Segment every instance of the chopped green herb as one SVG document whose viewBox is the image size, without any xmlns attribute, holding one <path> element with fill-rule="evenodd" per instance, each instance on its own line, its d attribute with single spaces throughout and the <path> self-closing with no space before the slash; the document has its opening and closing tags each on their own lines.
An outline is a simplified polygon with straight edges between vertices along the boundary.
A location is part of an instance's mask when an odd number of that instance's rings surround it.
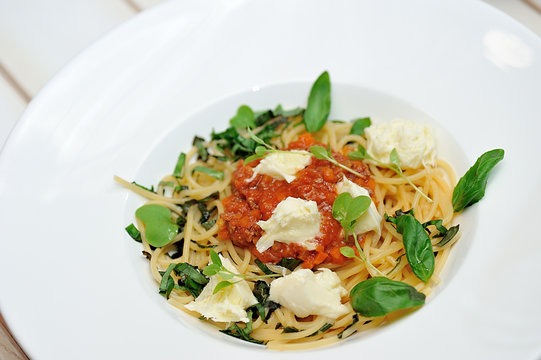
<svg viewBox="0 0 541 360">
<path fill-rule="evenodd" d="M 345 332 L 349 329 L 355 324 L 359 321 L 359 316 L 356 314 L 354 314 L 352 318 L 352 322 L 338 334 L 337 335 L 338 338 L 341 339 L 343 338 Z M 347 334 L 346 337 L 350 335 L 352 334 Z"/>
<path fill-rule="evenodd" d="M 192 145 L 196 147 L 198 152 L 198 159 L 202 160 L 203 161 L 207 161 L 209 155 L 207 150 L 204 145 L 205 139 L 198 136 L 195 136 L 193 140 Z"/>
<path fill-rule="evenodd" d="M 174 281 L 170 275 L 176 265 L 172 263 L 168 267 L 166 271 L 162 274 L 162 279 L 160 283 L 159 292 L 161 294 L 168 298 L 171 292 L 174 287 Z"/>
<path fill-rule="evenodd" d="M 243 329 L 235 323 L 231 324 L 228 328 L 224 330 L 220 330 L 220 332 L 224 333 L 230 336 L 238 338 L 242 340 L 258 344 L 264 344 L 263 341 L 252 338 L 250 335 L 252 332 L 252 315 L 251 311 L 247 311 L 248 315 L 249 321 Z"/>
<path fill-rule="evenodd" d="M 313 333 L 307 336 L 308 337 L 316 336 L 317 335 L 326 331 L 332 327 L 334 325 L 330 323 L 325 323 L 320 329 Z"/>
<path fill-rule="evenodd" d="M 182 178 L 183 176 L 183 171 L 186 160 L 186 154 L 183 152 L 181 152 L 178 157 L 176 165 L 173 172 L 173 176 L 174 176 L 177 178 Z"/>
<path fill-rule="evenodd" d="M 300 330 L 296 328 L 291 326 L 286 326 L 288 327 L 283 327 L 282 333 L 295 333 L 300 331 Z"/>
<path fill-rule="evenodd" d="M 141 235 L 138 229 L 137 229 L 133 223 L 129 225 L 125 228 L 125 229 L 132 239 L 138 242 L 142 242 Z"/>
<path fill-rule="evenodd" d="M 145 190 L 155 193 L 155 190 L 153 185 L 149 188 L 146 187 L 134 181 L 132 181 L 132 185 L 133 184 Z"/>
<path fill-rule="evenodd" d="M 299 259 L 288 257 L 287 258 L 283 258 L 276 264 L 278 265 L 288 269 L 291 271 L 295 270 L 303 261 Z"/>
<path fill-rule="evenodd" d="M 196 166 L 192 171 L 192 173 L 199 172 L 204 173 L 214 178 L 219 180 L 223 180 L 224 178 L 224 172 L 220 171 L 210 168 L 202 166 Z"/>
<path fill-rule="evenodd" d="M 264 274 L 269 275 L 274 274 L 274 272 L 269 269 L 262 261 L 256 258 L 255 261 L 256 264 L 259 268 Z"/>
<path fill-rule="evenodd" d="M 214 248 L 218 245 L 203 245 L 198 243 L 197 241 L 191 240 L 192 243 L 196 244 L 199 248 L 203 249 L 207 249 Z"/>
</svg>

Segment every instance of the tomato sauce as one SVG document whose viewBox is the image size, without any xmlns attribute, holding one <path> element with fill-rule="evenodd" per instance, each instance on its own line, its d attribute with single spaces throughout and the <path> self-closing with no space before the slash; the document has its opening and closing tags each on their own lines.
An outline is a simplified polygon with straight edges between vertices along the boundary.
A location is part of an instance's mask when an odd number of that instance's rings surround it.
<svg viewBox="0 0 541 360">
<path fill-rule="evenodd" d="M 260 260 L 267 263 L 275 263 L 286 257 L 301 259 L 303 268 L 311 268 L 322 263 L 342 264 L 346 259 L 339 251 L 340 247 L 353 245 L 345 242 L 341 226 L 332 216 L 332 204 L 337 196 L 336 183 L 340 182 L 344 175 L 350 180 L 367 189 L 373 197 L 375 183 L 369 174 L 367 166 L 361 161 L 350 159 L 342 153 L 333 152 L 333 157 L 342 164 L 364 175 L 359 177 L 344 170 L 326 160 L 319 160 L 312 156 L 310 165 L 297 173 L 295 180 L 290 183 L 264 175 L 258 174 L 249 182 L 253 175 L 253 169 L 261 160 L 255 160 L 245 166 L 241 161 L 233 174 L 232 187 L 232 195 L 222 201 L 225 209 L 219 221 L 220 230 L 218 235 L 220 239 L 229 239 L 237 246 L 249 249 Z M 293 197 L 316 201 L 321 218 L 320 232 L 315 239 L 317 243 L 316 249 L 311 251 L 298 244 L 287 244 L 276 241 L 272 247 L 261 253 L 254 246 L 263 233 L 257 222 L 261 220 L 268 220 L 276 206 L 287 197 Z M 307 150 L 314 145 L 319 145 L 310 134 L 306 133 L 300 136 L 298 140 L 289 144 L 288 149 Z"/>
</svg>

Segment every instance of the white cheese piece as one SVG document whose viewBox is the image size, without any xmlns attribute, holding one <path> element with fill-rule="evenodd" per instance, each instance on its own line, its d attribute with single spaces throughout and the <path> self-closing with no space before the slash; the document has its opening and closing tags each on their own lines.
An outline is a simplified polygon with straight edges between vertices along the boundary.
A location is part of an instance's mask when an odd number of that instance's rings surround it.
<svg viewBox="0 0 541 360">
<path fill-rule="evenodd" d="M 370 206 L 365 213 L 361 215 L 357 221 L 354 230 L 356 234 L 362 234 L 371 231 L 376 231 L 379 235 L 381 231 L 381 224 L 382 218 L 377 209 L 373 201 L 372 200 Z M 340 182 L 336 184 L 336 189 L 339 194 L 347 192 L 353 197 L 364 196 L 369 196 L 369 192 L 364 188 L 351 181 L 344 176 Z"/>
<path fill-rule="evenodd" d="M 309 250 L 315 250 L 317 244 L 315 243 L 314 238 L 318 233 L 320 228 L 321 219 L 316 202 L 292 197 L 289 197 L 280 202 L 274 210 L 271 217 L 266 221 L 258 221 L 258 225 L 266 232 L 261 237 L 256 244 L 256 248 L 260 253 L 270 248 L 276 240 L 283 243 L 297 243 L 303 246 Z"/>
<path fill-rule="evenodd" d="M 296 173 L 310 164 L 311 160 L 311 155 L 309 152 L 302 150 L 294 150 L 290 151 L 285 151 L 273 152 L 265 157 L 261 161 L 254 169 L 254 174 L 252 178 L 247 181 L 251 181 L 258 174 L 265 174 L 277 179 L 284 180 L 290 183 L 296 178 Z"/>
<path fill-rule="evenodd" d="M 436 160 L 436 141 L 433 129 L 427 125 L 423 125 L 408 121 L 399 119 L 386 123 L 373 125 L 364 130 L 367 138 L 367 152 L 378 161 L 389 164 L 391 151 L 396 147 L 400 160 L 401 167 L 414 169 L 418 168 L 422 165 L 434 165 Z"/>
<path fill-rule="evenodd" d="M 303 269 L 297 270 L 286 276 L 277 279 L 271 282 L 269 299 L 280 304 L 294 312 L 298 317 L 305 317 L 309 315 L 320 315 L 335 319 L 349 311 L 347 306 L 341 303 L 341 297 L 347 295 L 347 290 L 341 285 L 341 281 L 337 274 L 327 268 L 323 268 L 315 273 L 308 269 Z"/>
<path fill-rule="evenodd" d="M 209 281 L 200 294 L 195 300 L 185 306 L 187 309 L 198 312 L 206 318 L 218 322 L 248 322 L 247 312 L 244 310 L 258 302 L 246 281 L 236 277 L 227 281 L 236 282 L 236 283 L 222 289 L 215 294 L 213 294 L 215 288 L 218 283 L 225 280 L 218 275 L 210 276 Z M 223 266 L 234 273 L 238 273 L 238 271 L 228 258 L 224 258 L 220 255 Z"/>
</svg>

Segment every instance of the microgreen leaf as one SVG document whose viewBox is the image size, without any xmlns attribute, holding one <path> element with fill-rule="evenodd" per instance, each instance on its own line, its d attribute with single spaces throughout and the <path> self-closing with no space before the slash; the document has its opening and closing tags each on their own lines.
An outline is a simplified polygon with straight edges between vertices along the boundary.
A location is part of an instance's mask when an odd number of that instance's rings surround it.
<svg viewBox="0 0 541 360">
<path fill-rule="evenodd" d="M 210 264 L 203 269 L 203 274 L 207 276 L 213 276 L 217 274 L 221 270 L 222 266 L 218 264 Z"/>
<path fill-rule="evenodd" d="M 350 131 L 350 134 L 361 135 L 364 133 L 365 128 L 369 127 L 371 124 L 371 119 L 368 117 L 363 117 L 365 118 L 361 118 L 354 120 L 353 124 Z"/>
<path fill-rule="evenodd" d="M 178 232 L 179 227 L 172 219 L 170 210 L 162 206 L 154 204 L 150 204 L 148 205 L 144 205 L 136 210 L 135 216 L 142 221 L 145 226 L 145 236 L 148 243 L 153 246 L 157 247 L 161 247 L 166 245 L 172 241 Z"/>
<path fill-rule="evenodd" d="M 397 151 L 396 148 L 393 148 L 390 154 L 390 163 L 396 167 L 397 169 L 401 169 L 399 156 Z"/>
<path fill-rule="evenodd" d="M 204 173 L 214 178 L 219 180 L 223 180 L 224 178 L 224 172 L 220 171 L 210 168 L 202 166 L 195 166 L 193 170 L 192 169 L 192 173 L 199 172 Z"/>
<path fill-rule="evenodd" d="M 210 255 L 212 263 L 213 264 L 217 265 L 221 267 L 223 266 L 222 262 L 217 252 L 213 250 L 211 250 L 210 253 Z"/>
<path fill-rule="evenodd" d="M 398 281 L 394 281 L 384 277 L 373 277 L 354 286 L 350 293 L 352 308 L 362 316 L 369 317 L 378 317 L 400 309 L 405 309 L 422 305 L 425 300 L 425 295 L 419 292 L 411 285 Z"/>
<path fill-rule="evenodd" d="M 230 119 L 230 124 L 237 128 L 255 128 L 254 114 L 253 110 L 249 106 L 245 105 L 241 105 L 237 110 L 236 115 Z"/>
<path fill-rule="evenodd" d="M 375 163 L 377 166 L 389 169 L 393 171 L 402 178 L 407 181 L 409 185 L 413 187 L 420 195 L 428 201 L 433 203 L 433 200 L 426 195 L 415 185 L 405 176 L 400 166 L 400 161 L 398 153 L 395 148 L 392 150 L 390 156 L 390 163 L 388 164 L 379 161 L 373 158 L 362 145 L 358 144 L 358 151 L 353 151 L 347 154 L 348 157 L 353 160 L 369 160 Z"/>
<path fill-rule="evenodd" d="M 307 132 L 316 132 L 322 128 L 327 120 L 329 115 L 331 104 L 331 87 L 329 75 L 327 71 L 325 71 L 317 78 L 312 87 L 308 98 L 307 107 L 304 116 L 304 121 Z"/>
<path fill-rule="evenodd" d="M 233 285 L 235 283 L 233 283 L 229 281 L 225 280 L 220 282 L 216 285 L 216 286 L 213 292 L 213 294 L 215 294 L 219 292 L 221 290 L 225 288 Z"/>
<path fill-rule="evenodd" d="M 186 154 L 182 152 L 181 152 L 178 157 L 177 162 L 175 168 L 172 175 L 178 178 L 182 178 L 183 174 L 183 169 L 185 164 L 186 158 Z"/>
<path fill-rule="evenodd" d="M 335 219 L 340 222 L 340 223 L 345 230 L 353 230 L 353 229 L 358 218 L 369 208 L 371 201 L 370 197 L 366 196 L 360 196 L 353 198 L 350 193 L 344 192 L 337 196 L 333 204 L 332 210 L 332 214 Z"/>
<path fill-rule="evenodd" d="M 344 246 L 340 248 L 340 253 L 344 256 L 348 258 L 352 258 L 356 257 L 355 251 L 350 247 L 346 246 Z"/>
<path fill-rule="evenodd" d="M 338 166 L 347 171 L 356 175 L 356 176 L 363 177 L 363 175 L 344 165 L 340 163 L 336 160 L 333 157 L 330 149 L 325 149 L 324 147 L 317 145 L 315 145 L 310 147 L 310 152 L 318 159 L 322 160 L 326 160 Z"/>
<path fill-rule="evenodd" d="M 462 211 L 465 208 L 474 204 L 483 198 L 485 193 L 489 174 L 493 167 L 504 158 L 504 149 L 495 149 L 482 154 L 475 163 L 458 182 L 453 192 L 452 200 L 454 212 Z"/>
</svg>

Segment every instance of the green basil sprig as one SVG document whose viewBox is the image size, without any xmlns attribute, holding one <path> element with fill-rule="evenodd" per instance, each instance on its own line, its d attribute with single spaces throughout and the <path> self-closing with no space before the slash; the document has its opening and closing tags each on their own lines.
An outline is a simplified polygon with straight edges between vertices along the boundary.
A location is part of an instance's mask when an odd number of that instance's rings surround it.
<svg viewBox="0 0 541 360">
<path fill-rule="evenodd" d="M 391 280 L 385 277 L 373 277 L 356 285 L 350 292 L 351 302 L 353 309 L 361 315 L 367 317 L 375 317 L 382 316 L 394 311 L 423 305 L 425 301 L 425 295 L 419 292 L 412 286 L 402 282 Z"/>
<path fill-rule="evenodd" d="M 355 244 L 359 254 L 359 256 L 356 255 L 354 250 L 350 247 L 346 246 L 340 248 L 340 251 L 343 256 L 350 258 L 357 258 L 366 264 L 367 268 L 371 269 L 373 273 L 383 276 L 383 274 L 374 266 L 373 266 L 364 253 L 358 241 L 357 236 L 354 230 L 356 223 L 360 216 L 364 214 L 371 204 L 371 199 L 367 196 L 360 196 L 353 198 L 348 192 L 338 195 L 333 203 L 332 212 L 333 218 L 337 220 L 341 225 L 344 231 L 346 240 L 348 239 L 349 231 L 353 235 Z"/>
<path fill-rule="evenodd" d="M 308 132 L 315 132 L 321 129 L 327 121 L 330 112 L 331 102 L 331 87 L 329 74 L 326 70 L 317 78 L 312 87 L 309 95 L 306 110 L 304 114 L 304 121 L 305 127 Z"/>
<path fill-rule="evenodd" d="M 413 216 L 413 210 L 406 212 L 399 212 L 393 217 L 385 216 L 386 221 L 395 224 L 398 232 L 403 235 L 403 242 L 407 258 L 414 274 L 420 279 L 427 282 L 433 274 L 435 265 L 435 258 L 430 239 L 422 224 Z"/>
<path fill-rule="evenodd" d="M 495 149 L 484 153 L 479 157 L 475 163 L 458 182 L 453 192 L 452 200 L 454 212 L 458 212 L 469 206 L 474 204 L 484 197 L 485 191 L 490 170 L 500 161 L 504 158 L 504 149 Z"/>
</svg>

